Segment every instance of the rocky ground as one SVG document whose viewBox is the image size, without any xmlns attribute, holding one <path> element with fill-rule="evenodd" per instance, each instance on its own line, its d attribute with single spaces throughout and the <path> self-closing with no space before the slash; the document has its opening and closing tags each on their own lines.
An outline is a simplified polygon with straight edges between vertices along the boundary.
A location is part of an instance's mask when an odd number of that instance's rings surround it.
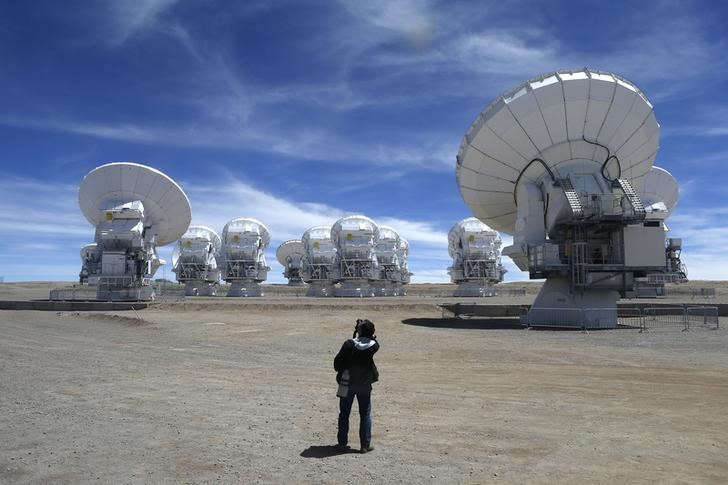
<svg viewBox="0 0 728 485">
<path fill-rule="evenodd" d="M 436 296 L 397 300 L 315 300 L 273 295 L 257 304 L 223 299 L 169 302 L 136 312 L 102 313 L 0 311 L 0 483 L 359 483 L 726 483 L 728 479 L 728 423 L 723 412 L 728 399 L 728 321 L 716 330 L 698 326 L 684 333 L 674 326 L 641 333 L 635 329 L 582 332 L 522 330 L 511 320 L 444 320 Z M 373 391 L 373 453 L 335 453 L 337 403 L 332 359 L 358 317 L 374 320 L 382 347 L 376 359 L 382 378 Z M 0 284 L 0 298 L 17 297 L 37 288 L 12 289 Z M 351 442 L 356 443 L 356 414 L 352 414 Z"/>
</svg>

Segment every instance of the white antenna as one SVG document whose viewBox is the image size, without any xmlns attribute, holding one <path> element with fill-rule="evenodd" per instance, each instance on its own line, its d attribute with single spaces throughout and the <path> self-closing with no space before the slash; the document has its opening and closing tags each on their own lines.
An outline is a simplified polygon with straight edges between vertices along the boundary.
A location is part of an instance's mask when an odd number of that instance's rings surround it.
<svg viewBox="0 0 728 485">
<path fill-rule="evenodd" d="M 96 286 L 101 275 L 101 252 L 96 250 L 98 244 L 94 243 L 90 243 L 83 246 L 80 251 L 80 255 L 82 263 L 82 268 L 79 274 L 79 284 L 87 284 L 90 286 Z"/>
<path fill-rule="evenodd" d="M 304 232 L 301 240 L 305 250 L 301 272 L 303 281 L 309 284 L 307 296 L 320 297 L 329 297 L 334 295 L 334 284 L 331 275 L 336 253 L 336 249 L 331 239 L 331 228 L 324 226 L 315 226 Z"/>
<path fill-rule="evenodd" d="M 379 269 L 379 278 L 373 285 L 374 292 L 376 296 L 398 296 L 400 292 L 402 280 L 402 273 L 399 258 L 400 255 L 399 250 L 401 239 L 398 233 L 392 228 L 388 226 L 378 226 L 378 236 L 375 246 L 375 253 Z"/>
<path fill-rule="evenodd" d="M 674 177 L 667 171 L 654 165 L 644 177 L 640 186 L 639 196 L 645 206 L 646 214 L 646 220 L 664 220 L 670 216 L 679 198 L 679 186 Z M 687 269 L 681 261 L 682 239 L 678 238 L 666 238 L 669 231 L 668 225 L 662 224 L 665 231 L 665 266 L 662 270 L 649 273 L 644 277 L 636 278 L 636 288 L 637 296 L 651 298 L 664 295 L 665 283 L 682 283 L 687 282 Z"/>
<path fill-rule="evenodd" d="M 408 267 L 409 247 L 409 242 L 404 237 L 400 236 L 400 244 L 398 250 L 398 257 L 400 265 L 400 274 L 401 272 L 399 288 L 397 290 L 398 296 L 406 296 L 406 291 L 403 285 L 409 284 L 413 273 L 410 272 Z"/>
<path fill-rule="evenodd" d="M 464 219 L 453 226 L 448 233 L 448 251 L 454 262 L 448 269 L 452 282 L 459 285 L 453 294 L 457 297 L 469 297 L 492 296 L 496 294 L 494 285 L 502 281 L 506 271 L 502 266 L 500 256 L 501 239 L 498 233 L 476 218 L 472 217 Z"/>
<path fill-rule="evenodd" d="M 168 244 L 179 238 L 190 224 L 191 212 L 189 201 L 180 187 L 170 178 L 156 169 L 131 162 L 117 162 L 100 166 L 88 173 L 81 183 L 78 196 L 80 208 L 89 222 L 96 227 L 95 248 L 88 245 L 82 253 L 88 276 L 88 283 L 97 283 L 97 298 L 103 300 L 153 300 L 154 292 L 150 282 L 158 267 L 165 263 L 157 257 L 156 247 Z"/>
<path fill-rule="evenodd" d="M 302 240 L 288 240 L 281 244 L 276 251 L 276 258 L 280 264 L 284 267 L 284 275 L 288 280 L 288 286 L 304 286 L 305 284 L 301 276 L 302 262 L 305 255 L 305 248 Z"/>
<path fill-rule="evenodd" d="M 379 279 L 379 270 L 376 255 L 374 249 L 378 235 L 378 228 L 375 222 L 364 215 L 353 215 L 344 217 L 335 222 L 331 230 L 331 240 L 336 248 L 336 258 L 332 270 L 332 279 L 340 283 L 340 287 L 336 289 L 335 296 L 344 297 L 374 297 L 374 291 L 371 285 L 374 281 Z"/>
<path fill-rule="evenodd" d="M 172 255 L 172 266 L 178 282 L 185 283 L 185 296 L 215 296 L 220 277 L 220 272 L 217 261 L 221 247 L 221 240 L 219 235 L 209 227 L 198 225 L 193 225 L 182 235 L 175 248 Z"/>
<path fill-rule="evenodd" d="M 222 238 L 222 246 L 219 263 L 221 266 L 223 279 L 232 284 L 226 296 L 241 296 L 245 297 L 262 296 L 262 291 L 259 284 L 267 279 L 267 272 L 271 269 L 266 264 L 264 252 L 270 242 L 270 234 L 265 225 L 256 219 L 248 218 L 239 218 L 228 222 L 223 229 Z"/>
<path fill-rule="evenodd" d="M 640 182 L 639 187 L 638 194 L 644 205 L 647 213 L 646 217 L 649 219 L 665 219 L 670 216 L 676 204 L 679 197 L 679 187 L 677 182 L 673 176 L 666 170 L 656 166 L 653 166 Z"/>
<path fill-rule="evenodd" d="M 514 244 L 502 251 L 533 278 L 547 279 L 524 321 L 528 325 L 554 325 L 584 328 L 617 326 L 616 300 L 633 295 L 634 277 L 664 266 L 664 232 L 661 220 L 645 220 L 646 212 L 638 193 L 642 179 L 650 170 L 658 150 L 659 128 L 652 106 L 636 86 L 623 78 L 607 72 L 578 70 L 549 73 L 526 82 L 499 97 L 478 116 L 466 133 L 457 156 L 457 180 L 463 197 L 476 217 L 495 229 L 514 236 Z"/>
</svg>

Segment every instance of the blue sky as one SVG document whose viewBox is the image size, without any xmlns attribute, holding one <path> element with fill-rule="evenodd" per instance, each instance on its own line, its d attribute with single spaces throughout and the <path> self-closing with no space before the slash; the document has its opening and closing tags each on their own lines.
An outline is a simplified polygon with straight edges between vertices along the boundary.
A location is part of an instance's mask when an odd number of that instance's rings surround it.
<svg viewBox="0 0 728 485">
<path fill-rule="evenodd" d="M 104 162 L 131 160 L 158 168 L 181 184 L 192 202 L 193 222 L 220 230 L 229 219 L 254 216 L 268 225 L 274 238 L 268 253 L 271 283 L 284 281 L 274 255 L 277 246 L 313 225 L 330 224 L 343 215 L 361 212 L 400 231 L 410 241 L 413 282 L 447 281 L 447 232 L 454 222 L 471 215 L 455 184 L 455 155 L 466 128 L 493 98 L 528 78 L 557 69 L 585 67 L 612 71 L 634 82 L 652 102 L 663 131 L 656 164 L 670 171 L 681 185 L 681 197 L 668 225 L 684 242 L 683 258 L 692 279 L 725 279 L 728 267 L 723 249 L 728 238 L 728 175 L 723 168 L 728 154 L 728 12 L 721 2 L 679 1 L 636 2 L 444 1 L 253 1 L 151 0 L 99 2 L 81 1 L 0 2 L 0 274 L 6 280 L 76 280 L 80 267 L 79 248 L 95 235 L 77 207 L 77 185 L 86 173 Z M 528 279 L 506 257 L 507 281 Z M 169 262 L 173 245 L 159 250 Z"/>
</svg>

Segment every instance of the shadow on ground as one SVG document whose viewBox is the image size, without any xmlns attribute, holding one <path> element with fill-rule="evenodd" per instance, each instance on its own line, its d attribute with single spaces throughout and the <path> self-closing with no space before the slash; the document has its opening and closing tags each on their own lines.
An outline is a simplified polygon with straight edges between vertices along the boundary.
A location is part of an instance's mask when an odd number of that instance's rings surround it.
<svg viewBox="0 0 728 485">
<path fill-rule="evenodd" d="M 322 458 L 345 454 L 350 453 L 357 453 L 357 450 L 351 449 L 345 450 L 341 450 L 335 445 L 314 445 L 304 450 L 300 455 L 300 456 L 308 458 Z"/>
<path fill-rule="evenodd" d="M 501 318 L 470 318 L 466 319 L 456 318 L 411 318 L 402 320 L 402 323 L 409 325 L 430 327 L 443 328 L 470 329 L 521 329 L 523 328 L 518 317 L 505 317 Z"/>
</svg>

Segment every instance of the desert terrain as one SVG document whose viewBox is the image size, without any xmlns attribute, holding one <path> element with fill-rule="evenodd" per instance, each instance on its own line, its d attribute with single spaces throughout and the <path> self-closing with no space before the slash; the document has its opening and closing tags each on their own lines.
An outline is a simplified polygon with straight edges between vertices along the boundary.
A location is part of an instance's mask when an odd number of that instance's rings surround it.
<svg viewBox="0 0 728 485">
<path fill-rule="evenodd" d="M 438 304 L 457 301 L 447 297 L 448 285 L 413 285 L 407 298 L 311 299 L 274 289 L 261 299 L 191 298 L 162 300 L 146 309 L 118 312 L 0 311 L 0 483 L 712 483 L 728 483 L 728 332 L 722 316 L 720 328 L 657 328 L 644 332 L 630 328 L 589 332 L 524 330 L 515 319 L 454 319 L 444 315 Z M 332 360 L 344 340 L 350 336 L 356 318 L 372 319 L 382 348 L 375 358 L 382 377 L 372 393 L 373 453 L 339 453 L 335 451 L 338 405 Z M 0 284 L 0 299 L 47 298 L 49 284 Z M 527 286 L 526 296 L 480 300 L 491 304 L 531 302 L 538 286 Z M 702 282 L 716 288 L 717 298 L 696 303 L 728 302 L 724 284 Z M 358 444 L 356 404 L 351 419 L 350 444 Z"/>
</svg>

